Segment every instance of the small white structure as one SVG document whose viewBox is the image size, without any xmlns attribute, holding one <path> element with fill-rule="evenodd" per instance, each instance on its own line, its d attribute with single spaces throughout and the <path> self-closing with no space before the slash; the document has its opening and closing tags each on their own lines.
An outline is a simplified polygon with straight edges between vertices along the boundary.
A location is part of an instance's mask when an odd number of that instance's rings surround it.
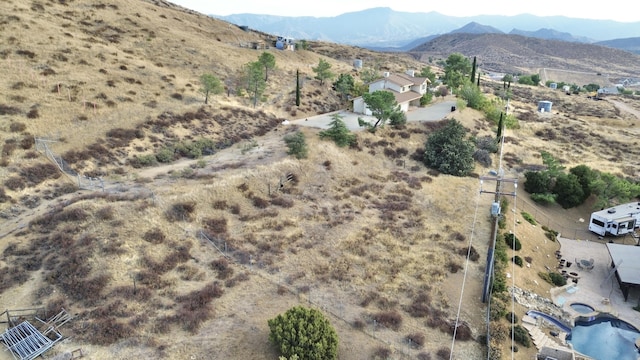
<svg viewBox="0 0 640 360">
<path fill-rule="evenodd" d="M 601 236 L 609 235 L 619 236 L 631 233 L 637 228 L 640 227 L 640 202 L 635 202 L 616 206 L 598 211 L 591 214 L 589 225 L 589 230 Z"/>
<path fill-rule="evenodd" d="M 552 102 L 550 101 L 539 101 L 538 104 L 538 111 L 541 112 L 545 112 L 550 113 L 552 108 Z"/>
<path fill-rule="evenodd" d="M 554 82 L 552 83 L 550 83 L 549 88 L 553 89 L 557 89 L 558 84 Z"/>
<path fill-rule="evenodd" d="M 363 65 L 363 61 L 360 59 L 355 59 L 353 63 L 354 68 L 357 70 L 358 70 L 362 69 Z"/>
</svg>

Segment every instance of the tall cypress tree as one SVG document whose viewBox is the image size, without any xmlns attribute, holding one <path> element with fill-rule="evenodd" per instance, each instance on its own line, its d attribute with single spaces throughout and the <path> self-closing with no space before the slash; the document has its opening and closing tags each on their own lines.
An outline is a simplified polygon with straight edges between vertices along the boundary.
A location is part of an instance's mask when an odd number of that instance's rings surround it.
<svg viewBox="0 0 640 360">
<path fill-rule="evenodd" d="M 300 106 L 300 87 L 299 74 L 299 70 L 296 70 L 296 106 Z"/>
<path fill-rule="evenodd" d="M 496 139 L 499 144 L 502 140 L 502 136 L 504 124 L 503 115 L 504 113 L 501 112 L 500 115 L 499 123 L 498 124 L 497 135 Z"/>
<path fill-rule="evenodd" d="M 477 61 L 476 56 L 474 56 L 473 61 L 470 79 L 471 79 L 471 81 L 472 85 L 474 81 L 476 77 L 475 78 L 476 72 L 476 67 Z"/>
<path fill-rule="evenodd" d="M 477 85 L 479 88 L 480 84 L 480 78 L 481 74 L 479 73 L 478 72 L 477 81 Z"/>
</svg>

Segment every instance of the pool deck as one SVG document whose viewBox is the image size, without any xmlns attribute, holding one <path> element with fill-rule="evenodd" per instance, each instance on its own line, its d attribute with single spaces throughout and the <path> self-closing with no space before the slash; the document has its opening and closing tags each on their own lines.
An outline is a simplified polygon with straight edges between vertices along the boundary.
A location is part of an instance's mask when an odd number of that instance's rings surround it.
<svg viewBox="0 0 640 360">
<path fill-rule="evenodd" d="M 640 329 L 640 313 L 632 308 L 638 304 L 638 291 L 631 290 L 626 302 L 615 276 L 610 269 L 611 258 L 604 242 L 558 238 L 561 245 L 560 254 L 562 259 L 573 264 L 569 267 L 562 267 L 557 269 L 558 273 L 564 270 L 570 275 L 567 285 L 551 289 L 551 299 L 563 312 L 562 320 L 573 326 L 576 320 L 582 317 L 588 318 L 600 314 L 610 314 Z M 522 320 L 524 326 L 529 332 L 532 337 L 537 348 L 549 347 L 561 351 L 574 352 L 565 340 L 567 334 L 560 332 L 559 336 L 554 339 L 539 329 L 540 322 L 526 315 Z M 590 313 L 580 313 L 570 306 L 575 303 L 588 305 L 595 310 Z M 576 259 L 593 259 L 593 269 L 579 268 L 576 264 Z M 590 358 L 576 352 L 577 358 L 586 359 Z M 577 277 L 577 283 L 572 282 Z"/>
<path fill-rule="evenodd" d="M 566 313 L 572 324 L 576 317 L 581 316 L 589 317 L 598 313 L 607 313 L 624 320 L 640 330 L 640 313 L 632 308 L 638 304 L 638 293 L 632 290 L 626 302 L 615 276 L 612 272 L 611 265 L 611 259 L 605 243 L 585 240 L 575 240 L 559 238 L 561 246 L 560 252 L 565 261 L 574 263 L 571 267 L 564 267 L 558 271 L 565 270 L 569 273 L 578 274 L 569 278 L 568 284 L 563 287 L 551 289 L 552 301 Z M 595 309 L 594 313 L 588 314 L 579 313 L 570 307 L 574 303 L 580 303 L 588 305 Z M 576 259 L 594 259 L 594 266 L 590 270 L 578 268 L 575 263 Z M 574 277 L 579 280 L 576 284 L 571 281 Z"/>
</svg>

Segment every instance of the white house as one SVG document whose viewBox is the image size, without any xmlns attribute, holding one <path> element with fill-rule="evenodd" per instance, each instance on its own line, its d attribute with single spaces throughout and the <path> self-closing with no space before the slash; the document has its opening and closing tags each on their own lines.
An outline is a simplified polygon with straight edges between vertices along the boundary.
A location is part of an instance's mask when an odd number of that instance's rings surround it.
<svg viewBox="0 0 640 360">
<path fill-rule="evenodd" d="M 415 71 L 409 70 L 403 74 L 392 74 L 385 72 L 383 77 L 370 83 L 369 86 L 369 93 L 381 90 L 389 91 L 393 93 L 396 101 L 403 112 L 408 111 L 410 106 L 419 106 L 420 99 L 427 91 L 430 82 L 429 78 L 415 77 Z M 373 115 L 367 107 L 362 97 L 353 99 L 353 112 L 368 115 Z"/>
</svg>

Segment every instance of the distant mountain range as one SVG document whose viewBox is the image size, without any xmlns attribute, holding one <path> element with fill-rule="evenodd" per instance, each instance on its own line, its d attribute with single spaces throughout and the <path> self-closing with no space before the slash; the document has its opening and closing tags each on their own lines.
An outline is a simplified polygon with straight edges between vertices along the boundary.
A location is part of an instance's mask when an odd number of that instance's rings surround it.
<svg viewBox="0 0 640 360">
<path fill-rule="evenodd" d="M 269 33 L 298 39 L 319 40 L 358 46 L 379 50 L 396 50 L 405 51 L 432 39 L 439 35 L 450 33 L 489 33 L 512 34 L 547 39 L 577 42 L 596 43 L 614 47 L 623 46 L 636 49 L 640 48 L 640 39 L 634 37 L 640 34 L 640 22 L 626 23 L 607 20 L 580 19 L 561 16 L 542 17 L 526 14 L 512 16 L 484 15 L 468 17 L 447 16 L 436 12 L 421 13 L 401 12 L 382 7 L 347 13 L 333 17 L 291 17 L 255 14 L 236 14 L 225 16 L 210 15 L 234 24 Z"/>
</svg>

